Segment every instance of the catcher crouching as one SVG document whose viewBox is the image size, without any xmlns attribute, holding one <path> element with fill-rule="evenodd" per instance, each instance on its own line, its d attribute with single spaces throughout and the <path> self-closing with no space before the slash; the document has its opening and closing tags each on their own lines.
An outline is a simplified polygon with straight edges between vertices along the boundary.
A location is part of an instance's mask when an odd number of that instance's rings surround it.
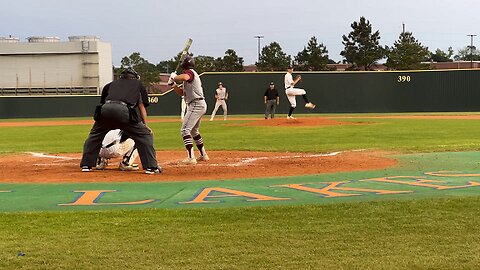
<svg viewBox="0 0 480 270">
<path fill-rule="evenodd" d="M 106 169 L 111 158 L 118 158 L 123 156 L 122 160 L 119 165 L 119 169 L 123 171 L 135 171 L 139 169 L 138 164 L 134 163 L 138 156 L 138 152 L 135 146 L 135 142 L 130 138 L 120 129 L 116 129 L 108 132 L 105 137 L 102 143 L 102 146 L 100 150 L 96 168 L 98 170 L 102 170 Z"/>
</svg>

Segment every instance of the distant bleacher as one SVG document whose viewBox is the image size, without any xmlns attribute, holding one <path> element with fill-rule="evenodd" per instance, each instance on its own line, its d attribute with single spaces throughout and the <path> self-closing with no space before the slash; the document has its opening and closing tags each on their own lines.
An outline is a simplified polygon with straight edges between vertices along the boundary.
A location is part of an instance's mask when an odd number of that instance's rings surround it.
<svg viewBox="0 0 480 270">
<path fill-rule="evenodd" d="M 0 96 L 44 96 L 67 95 L 95 95 L 99 94 L 97 87 L 91 86 L 93 87 L 69 87 L 47 88 L 0 88 Z"/>
</svg>

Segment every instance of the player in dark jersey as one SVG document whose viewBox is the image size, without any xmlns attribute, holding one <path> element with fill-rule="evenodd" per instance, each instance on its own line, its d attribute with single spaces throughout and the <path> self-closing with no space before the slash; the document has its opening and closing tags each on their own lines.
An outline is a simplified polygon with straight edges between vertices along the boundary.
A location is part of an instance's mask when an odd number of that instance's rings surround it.
<svg viewBox="0 0 480 270">
<path fill-rule="evenodd" d="M 151 130 L 147 125 L 147 117 L 146 108 L 149 104 L 146 89 L 139 80 L 139 75 L 132 69 L 126 69 L 122 73 L 119 79 L 108 84 L 104 87 L 100 101 L 101 105 L 97 106 L 95 117 L 95 122 L 84 145 L 83 154 L 80 166 L 84 172 L 89 172 L 95 167 L 103 139 L 110 130 L 117 129 L 121 129 L 126 135 L 134 140 L 139 153 L 142 166 L 147 174 L 154 174 L 162 171 L 157 162 L 156 155 L 153 143 L 153 134 Z M 137 107 L 140 113 L 140 117 L 138 116 Z"/>
</svg>

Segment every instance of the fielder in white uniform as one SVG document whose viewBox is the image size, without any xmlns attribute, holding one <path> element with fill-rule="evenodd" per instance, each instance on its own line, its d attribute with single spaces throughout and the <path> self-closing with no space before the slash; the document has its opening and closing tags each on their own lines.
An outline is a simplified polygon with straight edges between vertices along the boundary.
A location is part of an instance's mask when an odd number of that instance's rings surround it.
<svg viewBox="0 0 480 270">
<path fill-rule="evenodd" d="M 178 95 L 183 96 L 187 105 L 187 109 L 182 123 L 181 134 L 187 153 L 187 157 L 181 163 L 185 165 L 193 165 L 197 164 L 197 161 L 208 161 L 209 159 L 205 149 L 202 137 L 199 131 L 202 116 L 206 113 L 207 107 L 204 96 L 201 80 L 197 72 L 193 69 L 195 65 L 194 58 L 191 56 L 187 55 L 181 64 L 183 72 L 182 74 L 178 75 L 174 71 L 170 76 L 168 84 L 173 86 L 175 91 Z M 200 153 L 200 157 L 196 158 L 195 157 L 193 146 L 193 141 L 194 141 Z M 182 83 L 183 87 L 176 84 L 178 83 Z"/>
<path fill-rule="evenodd" d="M 123 171 L 134 171 L 139 169 L 138 164 L 134 164 L 135 159 L 138 157 L 138 152 L 135 146 L 135 142 L 125 134 L 119 129 L 115 129 L 108 132 L 103 139 L 102 146 L 100 150 L 96 168 L 98 170 L 104 170 L 108 165 L 109 159 L 113 158 L 117 158 L 123 156 L 123 160 L 119 163 L 119 169 Z"/>
<path fill-rule="evenodd" d="M 226 102 L 228 98 L 228 93 L 226 88 L 224 87 L 222 82 L 218 82 L 218 89 L 217 87 L 215 95 L 216 101 L 215 107 L 214 109 L 211 116 L 210 121 L 213 121 L 214 118 L 216 113 L 220 106 L 222 106 L 223 111 L 224 115 L 224 120 L 227 120 L 227 106 Z"/>
<path fill-rule="evenodd" d="M 300 88 L 295 88 L 295 85 L 301 80 L 301 76 L 299 74 L 294 80 L 292 75 L 293 71 L 293 67 L 289 66 L 285 75 L 284 81 L 285 85 L 285 91 L 288 99 L 291 105 L 287 119 L 295 119 L 292 115 L 293 112 L 296 107 L 296 96 L 300 94 L 303 98 L 305 102 L 305 107 L 311 109 L 315 109 L 316 105 L 308 101 L 305 90 Z"/>
</svg>

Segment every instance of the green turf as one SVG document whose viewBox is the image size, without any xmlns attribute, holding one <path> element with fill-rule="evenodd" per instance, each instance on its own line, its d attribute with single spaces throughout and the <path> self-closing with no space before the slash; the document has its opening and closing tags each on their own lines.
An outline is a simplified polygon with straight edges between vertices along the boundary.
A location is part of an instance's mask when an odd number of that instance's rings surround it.
<svg viewBox="0 0 480 270">
<path fill-rule="evenodd" d="M 338 204 L 173 210 L 152 209 L 147 210 L 80 212 L 0 213 L 0 269 L 478 269 L 480 265 L 480 237 L 478 233 L 480 196 L 467 196 L 455 198 L 422 198 L 414 200 L 389 200 L 370 202 L 351 202 Z M 223 121 L 204 122 L 201 129 L 208 150 L 296 151 L 321 152 L 354 149 L 392 150 L 402 153 L 457 151 L 478 151 L 479 120 L 372 119 L 368 113 L 364 119 L 348 118 L 335 120 L 369 123 L 365 125 L 354 125 L 295 128 L 275 127 L 252 127 L 226 126 Z M 0 153 L 39 151 L 50 153 L 65 152 L 79 152 L 91 126 L 83 126 L 2 128 L 0 135 Z M 155 136 L 156 149 L 184 149 L 179 133 L 180 123 L 151 123 Z M 449 161 L 438 158 L 433 166 L 440 168 Z M 476 171 L 475 161 L 468 159 L 469 169 Z M 418 164 L 412 163 L 409 168 L 414 170 Z M 26 256 L 16 256 L 21 250 Z"/>
<path fill-rule="evenodd" d="M 291 206 L 216 209 L 115 211 L 52 213 L 26 213 L 0 214 L 0 269 L 476 269 L 480 264 L 480 236 L 477 231 L 480 200 L 479 196 L 462 198 L 337 204 L 320 206 Z M 26 256 L 16 256 L 20 250 Z"/>
<path fill-rule="evenodd" d="M 443 120 L 411 119 L 335 118 L 340 121 L 360 123 L 357 125 L 350 125 L 307 127 L 265 127 L 228 125 L 247 122 L 232 119 L 228 122 L 218 121 L 210 122 L 204 120 L 201 130 L 207 149 L 216 150 L 294 151 L 317 152 L 357 149 L 374 149 L 407 152 L 469 151 L 480 149 L 478 138 L 480 131 L 480 120 Z M 80 152 L 90 129 L 92 125 L 76 125 L 78 126 L 42 127 L 3 127 L 0 136 L 0 153 L 7 153 L 31 151 L 37 151 L 53 153 Z M 180 136 L 180 122 L 171 123 L 150 123 L 151 128 L 155 131 L 155 145 L 157 149 L 170 150 L 183 150 L 183 143 Z"/>
<path fill-rule="evenodd" d="M 168 209 L 245 207 L 258 206 L 274 206 L 308 204 L 335 204 L 347 202 L 358 202 L 384 200 L 408 200 L 428 198 L 476 196 L 480 194 L 480 185 L 479 152 L 436 152 L 438 153 L 406 154 L 390 156 L 398 161 L 396 166 L 388 168 L 350 172 L 327 173 L 315 175 L 301 175 L 286 177 L 274 177 L 228 180 L 213 180 L 169 182 L 137 182 L 137 174 L 131 174 L 131 182 L 121 183 L 68 183 L 52 184 L 0 183 L 0 212 L 33 211 L 89 211 L 119 209 L 142 209 L 153 208 Z M 95 196 L 82 205 L 71 205 L 83 198 L 87 197 L 86 193 Z M 265 200 L 258 196 L 269 196 Z M 82 177 L 87 177 L 91 174 L 82 174 Z M 246 195 L 238 192 L 246 192 L 251 193 Z M 192 180 L 196 177 L 192 174 Z"/>
</svg>

